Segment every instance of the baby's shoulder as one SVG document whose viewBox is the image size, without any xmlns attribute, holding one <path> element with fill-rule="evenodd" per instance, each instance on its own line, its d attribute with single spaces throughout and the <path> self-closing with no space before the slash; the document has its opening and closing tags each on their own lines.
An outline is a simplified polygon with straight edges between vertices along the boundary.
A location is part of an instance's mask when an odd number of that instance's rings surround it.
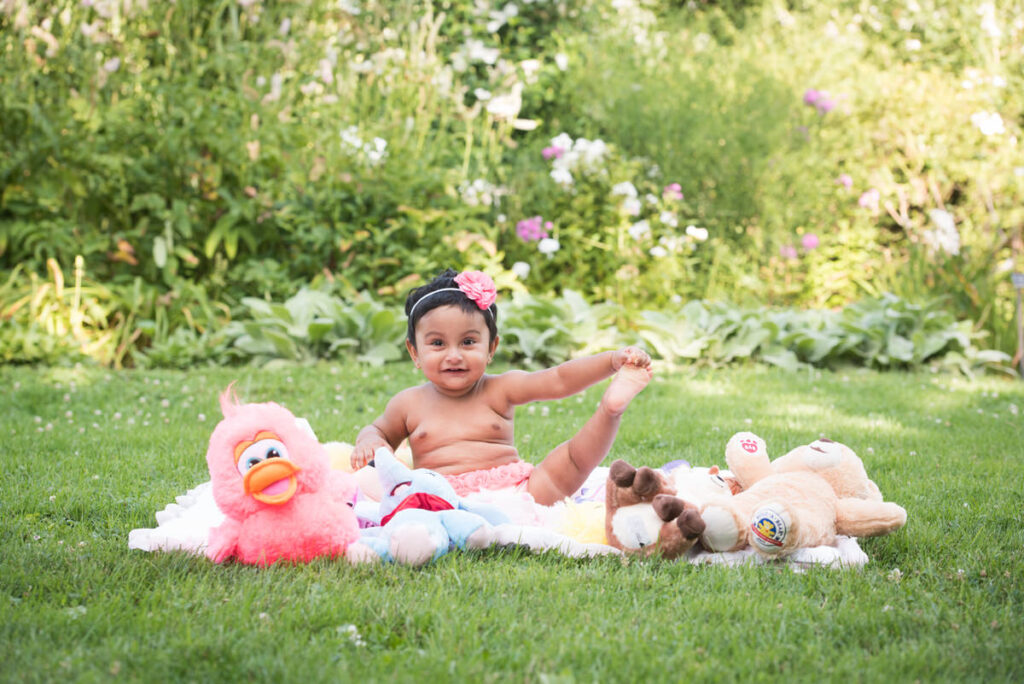
<svg viewBox="0 0 1024 684">
<path fill-rule="evenodd" d="M 389 406 L 400 408 L 422 401 L 423 396 L 427 390 L 427 385 L 419 385 L 407 388 L 396 393 L 388 402 Z"/>
</svg>

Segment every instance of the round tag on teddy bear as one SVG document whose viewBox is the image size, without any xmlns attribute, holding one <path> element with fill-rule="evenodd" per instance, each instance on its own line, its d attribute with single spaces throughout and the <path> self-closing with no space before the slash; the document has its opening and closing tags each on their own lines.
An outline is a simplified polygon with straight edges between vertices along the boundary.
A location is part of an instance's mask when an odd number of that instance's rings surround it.
<svg viewBox="0 0 1024 684">
<path fill-rule="evenodd" d="M 781 552 L 789 530 L 789 521 L 784 509 L 776 504 L 766 504 L 755 511 L 751 521 L 751 540 L 761 551 L 771 554 Z"/>
</svg>

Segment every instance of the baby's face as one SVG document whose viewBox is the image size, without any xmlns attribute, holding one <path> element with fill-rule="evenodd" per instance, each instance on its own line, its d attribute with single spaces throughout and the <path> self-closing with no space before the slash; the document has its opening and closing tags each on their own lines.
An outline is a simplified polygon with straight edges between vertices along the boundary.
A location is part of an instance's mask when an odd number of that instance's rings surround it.
<svg viewBox="0 0 1024 684">
<path fill-rule="evenodd" d="M 415 335 L 416 344 L 407 346 L 415 364 L 421 369 L 426 377 L 443 394 L 451 396 L 462 396 L 473 388 L 483 375 L 497 345 L 497 340 L 491 341 L 483 312 L 467 312 L 456 306 L 440 306 L 424 314 L 416 324 Z"/>
</svg>

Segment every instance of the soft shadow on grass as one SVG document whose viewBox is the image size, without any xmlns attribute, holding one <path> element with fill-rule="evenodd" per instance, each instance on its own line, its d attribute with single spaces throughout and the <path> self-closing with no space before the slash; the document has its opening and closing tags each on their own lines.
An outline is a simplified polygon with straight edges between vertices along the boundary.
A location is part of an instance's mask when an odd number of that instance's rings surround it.
<svg viewBox="0 0 1024 684">
<path fill-rule="evenodd" d="M 611 457 L 655 465 L 680 457 L 697 464 L 721 463 L 725 443 L 734 431 L 751 430 L 763 436 L 776 456 L 825 434 L 858 450 L 886 497 L 908 508 L 908 526 L 891 536 L 861 541 L 872 562 L 860 571 L 813 570 L 799 575 L 775 566 L 735 569 L 609 558 L 581 561 L 509 550 L 452 554 L 420 571 L 397 567 L 355 568 L 330 560 L 260 569 L 234 565 L 214 566 L 202 558 L 128 551 L 128 530 L 154 524 L 153 513 L 207 477 L 204 457 L 207 437 L 218 419 L 217 395 L 231 382 L 243 400 L 280 402 L 309 420 L 322 440 L 350 440 L 394 392 L 417 379 L 405 364 L 378 368 L 324 365 L 290 370 L 221 369 L 163 373 L 0 368 L 0 431 L 6 442 L 0 477 L 0 646 L 7 656 L 3 680 L 105 680 L 114 676 L 145 681 L 279 679 L 400 681 L 516 679 L 634 681 L 643 680 L 786 678 L 809 679 L 1020 679 L 1022 580 L 1024 473 L 1018 462 L 1024 437 L 1024 384 L 986 377 L 970 384 L 950 376 L 879 374 L 859 371 L 792 374 L 756 367 L 714 371 L 662 373 L 631 407 Z M 536 461 L 572 434 L 592 412 L 603 388 L 600 384 L 579 397 L 518 409 L 517 439 L 525 458 Z"/>
</svg>

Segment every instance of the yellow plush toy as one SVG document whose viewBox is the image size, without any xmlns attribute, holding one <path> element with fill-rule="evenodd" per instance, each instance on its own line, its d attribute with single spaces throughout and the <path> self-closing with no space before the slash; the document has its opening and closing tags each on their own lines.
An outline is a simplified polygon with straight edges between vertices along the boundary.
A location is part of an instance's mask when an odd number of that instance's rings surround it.
<svg viewBox="0 0 1024 684">
<path fill-rule="evenodd" d="M 734 495 L 724 494 L 712 497 L 703 503 L 700 514 L 706 526 L 700 540 L 710 551 L 733 551 L 749 545 L 761 555 L 769 558 L 786 556 L 797 548 L 837 544 L 836 535 L 859 537 L 885 535 L 904 526 L 907 512 L 895 503 L 884 502 L 878 487 L 868 478 L 862 462 L 852 450 L 842 444 L 822 439 L 796 449 L 770 463 L 764 441 L 754 433 L 742 432 L 733 436 L 726 448 L 726 463 L 742 490 Z"/>
</svg>

